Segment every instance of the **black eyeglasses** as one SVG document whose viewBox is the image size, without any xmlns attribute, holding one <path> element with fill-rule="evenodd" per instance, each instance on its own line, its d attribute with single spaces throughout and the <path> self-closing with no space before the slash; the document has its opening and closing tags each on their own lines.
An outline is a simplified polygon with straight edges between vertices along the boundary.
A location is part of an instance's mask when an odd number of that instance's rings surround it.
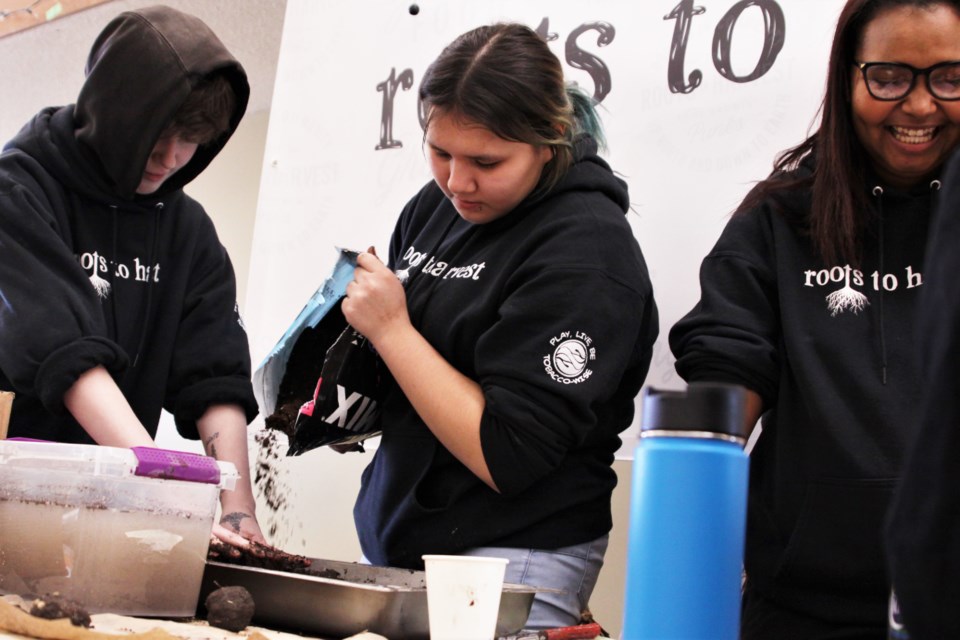
<svg viewBox="0 0 960 640">
<path fill-rule="evenodd" d="M 903 99 L 913 90 L 918 76 L 923 75 L 926 80 L 926 87 L 930 94 L 940 100 L 949 101 L 960 100 L 960 61 L 946 61 L 921 69 L 902 63 L 874 62 L 865 62 L 855 63 L 862 73 L 868 91 L 873 98 L 883 101 L 893 101 Z"/>
</svg>

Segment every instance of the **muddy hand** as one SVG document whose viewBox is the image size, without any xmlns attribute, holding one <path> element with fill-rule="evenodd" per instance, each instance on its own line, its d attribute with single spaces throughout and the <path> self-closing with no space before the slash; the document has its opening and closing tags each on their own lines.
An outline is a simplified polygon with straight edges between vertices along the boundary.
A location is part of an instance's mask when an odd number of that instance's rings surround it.
<svg viewBox="0 0 960 640">
<path fill-rule="evenodd" d="M 216 522 L 213 526 L 211 534 L 212 538 L 228 545 L 240 547 L 249 547 L 250 541 L 239 533 L 231 530 Z"/>
</svg>

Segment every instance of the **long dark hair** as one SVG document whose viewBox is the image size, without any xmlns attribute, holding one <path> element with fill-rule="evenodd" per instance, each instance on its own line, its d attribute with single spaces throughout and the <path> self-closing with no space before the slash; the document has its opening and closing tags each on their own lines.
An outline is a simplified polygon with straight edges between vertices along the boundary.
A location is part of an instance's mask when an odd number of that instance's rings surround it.
<svg viewBox="0 0 960 640">
<path fill-rule="evenodd" d="M 960 0 L 848 0 L 839 17 L 830 55 L 825 95 L 821 108 L 821 121 L 817 130 L 801 144 L 782 153 L 776 160 L 771 178 L 758 185 L 738 208 L 738 213 L 756 207 L 766 196 L 776 196 L 784 190 L 811 185 L 812 197 L 810 215 L 803 222 L 821 256 L 828 264 L 841 259 L 855 263 L 859 262 L 861 239 L 872 212 L 870 192 L 864 188 L 869 159 L 855 132 L 851 107 L 851 76 L 856 54 L 867 26 L 880 12 L 893 7 L 910 6 L 923 8 L 942 5 L 950 6 L 960 14 Z M 782 174 L 796 168 L 812 152 L 816 163 L 812 174 L 789 179 Z"/>
<path fill-rule="evenodd" d="M 426 71 L 418 94 L 426 112 L 425 130 L 438 110 L 479 124 L 503 139 L 552 148 L 555 156 L 544 168 L 538 189 L 547 190 L 558 182 L 573 162 L 573 139 L 581 133 L 590 133 L 602 146 L 603 136 L 592 99 L 575 88 L 565 85 L 561 63 L 538 34 L 527 26 L 515 23 L 498 23 L 477 28 L 463 34 L 448 45 Z"/>
</svg>

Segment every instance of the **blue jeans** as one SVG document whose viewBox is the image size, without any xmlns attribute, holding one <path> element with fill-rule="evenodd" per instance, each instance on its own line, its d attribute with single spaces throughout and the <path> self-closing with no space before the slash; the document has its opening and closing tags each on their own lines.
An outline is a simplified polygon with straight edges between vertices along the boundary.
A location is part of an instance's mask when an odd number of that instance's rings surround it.
<svg viewBox="0 0 960 640">
<path fill-rule="evenodd" d="M 487 556 L 506 558 L 510 561 L 506 568 L 505 582 L 558 590 L 536 594 L 524 630 L 538 630 L 575 625 L 579 623 L 582 611 L 586 609 L 600 572 L 610 536 L 605 535 L 593 541 L 554 550 L 529 549 L 500 547 L 479 547 L 464 551 L 462 555 Z"/>
</svg>

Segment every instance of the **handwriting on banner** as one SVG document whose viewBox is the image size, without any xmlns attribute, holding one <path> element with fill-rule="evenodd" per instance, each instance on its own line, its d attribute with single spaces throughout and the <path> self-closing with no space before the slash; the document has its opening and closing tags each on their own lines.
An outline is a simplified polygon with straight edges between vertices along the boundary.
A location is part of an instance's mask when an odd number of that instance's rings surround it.
<svg viewBox="0 0 960 640">
<path fill-rule="evenodd" d="M 713 30 L 712 53 L 713 66 L 720 76 L 734 83 L 748 83 L 761 78 L 773 67 L 785 41 L 786 23 L 784 13 L 776 0 L 739 0 L 720 17 Z M 569 33 L 564 42 L 564 62 L 572 68 L 586 72 L 593 83 L 593 97 L 598 103 L 603 101 L 613 89 L 611 69 L 600 56 L 580 45 L 594 34 L 596 46 L 600 48 L 613 44 L 617 31 L 613 24 L 603 21 L 593 21 L 579 25 Z M 695 5 L 695 0 L 681 0 L 662 20 L 675 22 L 667 63 L 667 86 L 672 93 L 689 94 L 701 85 L 704 73 L 697 67 L 685 75 L 686 53 L 691 35 L 699 36 L 700 19 L 695 22 L 694 18 L 707 12 L 707 7 Z M 391 68 L 388 77 L 376 85 L 376 91 L 381 94 L 380 138 L 375 150 L 401 148 L 403 143 L 392 136 L 397 93 L 413 88 L 415 81 L 414 70 L 407 68 L 398 73 L 396 68 Z M 754 68 L 746 75 L 739 75 L 733 69 L 731 54 L 739 20 L 750 9 L 760 11 L 763 20 L 762 47 Z M 558 40 L 560 35 L 549 30 L 549 17 L 544 17 L 535 31 L 548 42 Z M 422 128 L 426 117 L 423 106 L 417 97 L 416 112 Z"/>
<path fill-rule="evenodd" d="M 783 47 L 785 36 L 785 18 L 782 10 L 775 0 L 741 0 L 728 10 L 715 27 L 712 47 L 714 67 L 722 77 L 737 83 L 751 82 L 763 76 L 771 69 Z M 671 93 L 690 93 L 702 83 L 703 74 L 698 68 L 691 71 L 687 79 L 684 78 L 684 63 L 688 41 L 692 27 L 693 17 L 705 13 L 706 8 L 694 5 L 694 0 L 683 0 L 663 19 L 676 21 L 668 64 L 668 83 Z M 763 44 L 760 56 L 752 72 L 744 76 L 739 76 L 732 70 L 731 59 L 732 41 L 735 28 L 744 11 L 754 6 L 761 11 L 764 23 Z"/>
</svg>

